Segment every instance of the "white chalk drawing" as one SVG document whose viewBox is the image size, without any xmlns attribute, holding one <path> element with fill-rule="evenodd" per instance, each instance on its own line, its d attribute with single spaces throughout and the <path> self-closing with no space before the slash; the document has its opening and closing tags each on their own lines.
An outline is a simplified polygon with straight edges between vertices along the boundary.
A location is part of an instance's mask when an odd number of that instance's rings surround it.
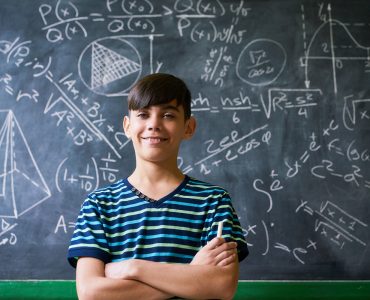
<svg viewBox="0 0 370 300">
<path fill-rule="evenodd" d="M 320 234 L 330 239 L 330 241 L 337 245 L 338 247 L 342 248 L 346 242 L 356 242 L 364 246 L 368 245 L 365 240 L 359 237 L 360 232 L 364 234 L 367 230 L 368 225 L 357 218 L 351 215 L 332 202 L 327 201 L 321 205 L 320 210 L 316 210 L 315 213 L 319 216 L 315 224 L 315 231 L 321 230 Z"/>
<path fill-rule="evenodd" d="M 333 90 L 336 95 L 338 93 L 337 72 L 343 68 L 343 62 L 348 61 L 351 63 L 355 61 L 369 61 L 369 57 L 370 47 L 363 46 L 357 41 L 349 30 L 347 25 L 336 19 L 332 18 L 332 9 L 329 3 L 327 7 L 328 16 L 328 20 L 322 23 L 322 24 L 315 32 L 308 45 L 305 55 L 301 60 L 301 65 L 305 70 L 305 82 L 306 88 L 309 88 L 311 83 L 308 72 L 309 64 L 312 61 L 329 62 L 331 65 L 331 69 L 333 85 Z M 337 51 L 338 48 L 335 44 L 335 39 L 342 40 L 347 40 L 349 45 Z M 326 35 L 328 31 L 329 39 L 322 42 L 321 37 Z M 312 74 L 315 78 L 315 73 Z"/>
<path fill-rule="evenodd" d="M 122 0 L 121 6 L 123 11 L 124 12 L 128 15 L 131 15 L 136 13 L 141 14 L 146 13 L 150 14 L 153 13 L 154 8 L 152 3 L 150 1 L 146 0 L 141 1 L 137 1 L 131 2 L 133 1 Z"/>
<path fill-rule="evenodd" d="M 127 58 L 122 56 L 116 52 L 98 43 L 92 43 L 92 67 L 91 86 L 93 90 L 95 90 L 100 87 L 108 84 L 117 80 L 125 77 L 140 70 L 140 65 L 137 63 Z"/>
<path fill-rule="evenodd" d="M 51 197 L 51 193 L 41 173 L 32 153 L 27 141 L 19 124 L 11 110 L 0 110 L 0 122 L 1 126 L 0 131 L 0 217 L 6 218 L 17 218 Z"/>
<path fill-rule="evenodd" d="M 236 68 L 236 75 L 244 82 L 253 86 L 265 86 L 274 82 L 279 76 L 285 68 L 287 57 L 285 50 L 280 43 L 269 39 L 256 39 L 245 46 L 238 58 Z"/>
<path fill-rule="evenodd" d="M 78 64 L 79 73 L 80 77 L 86 86 L 92 91 L 97 94 L 108 96 L 116 96 L 123 95 L 128 91 L 141 75 L 142 67 L 141 57 L 137 49 L 128 41 L 119 37 L 105 37 L 92 42 L 83 50 L 80 56 Z"/>
<path fill-rule="evenodd" d="M 70 40 L 77 35 L 83 35 L 83 37 L 87 37 L 88 33 L 82 22 L 88 20 L 88 17 L 84 17 L 79 15 L 79 11 L 77 7 L 71 2 L 65 3 L 60 0 L 54 6 L 44 3 L 38 7 L 39 13 L 44 25 L 42 29 L 45 33 L 46 37 L 49 42 L 54 43 L 62 41 L 66 38 L 66 39 Z"/>
<path fill-rule="evenodd" d="M 238 111 L 249 111 L 255 113 L 263 113 L 267 119 L 271 118 L 272 114 L 280 112 L 285 112 L 292 109 L 296 111 L 298 115 L 308 119 L 309 110 L 317 106 L 322 102 L 323 94 L 322 89 L 297 89 L 291 88 L 287 89 L 281 88 L 270 88 L 268 91 L 268 98 L 264 97 L 262 93 L 257 97 L 249 95 L 241 89 L 238 94 L 225 96 L 220 95 L 220 104 L 218 107 L 213 101 L 212 105 L 207 97 L 204 97 L 200 92 L 192 101 L 192 112 L 202 112 L 219 113 L 222 111 L 233 111 L 234 113 Z"/>
<path fill-rule="evenodd" d="M 315 210 L 309 206 L 308 201 L 302 201 L 296 210 L 296 214 L 300 210 L 302 210 L 309 215 L 315 217 L 315 223 L 314 230 L 322 236 L 330 241 L 339 248 L 342 249 L 347 242 L 356 242 L 365 247 L 367 246 L 367 241 L 361 236 L 365 236 L 368 230 L 368 225 L 365 223 L 330 201 L 326 201 L 322 203 L 319 210 Z"/>
<path fill-rule="evenodd" d="M 14 234 L 14 229 L 18 224 L 16 223 L 12 224 L 8 222 L 3 219 L 1 219 L 0 234 L 0 246 L 7 245 L 15 245 L 17 242 L 17 237 L 15 233 Z"/>
<path fill-rule="evenodd" d="M 343 123 L 346 129 L 353 131 L 355 126 L 358 121 L 358 119 L 368 119 L 370 118 L 368 110 L 364 109 L 360 110 L 359 107 L 361 106 L 365 107 L 367 103 L 370 103 L 370 99 L 352 99 L 355 98 L 352 95 L 344 97 L 343 118 Z"/>
</svg>

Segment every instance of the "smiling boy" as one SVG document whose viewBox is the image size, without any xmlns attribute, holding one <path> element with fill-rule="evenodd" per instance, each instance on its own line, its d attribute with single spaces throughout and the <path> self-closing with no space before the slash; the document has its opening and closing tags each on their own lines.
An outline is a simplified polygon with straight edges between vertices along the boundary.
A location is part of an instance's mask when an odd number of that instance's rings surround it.
<svg viewBox="0 0 370 300">
<path fill-rule="evenodd" d="M 80 299 L 167 299 L 173 297 L 204 299 L 231 299 L 235 292 L 238 279 L 238 263 L 247 256 L 248 251 L 241 227 L 227 191 L 220 187 L 195 179 L 183 174 L 176 164 L 181 141 L 192 138 L 196 127 L 196 121 L 191 115 L 191 98 L 190 93 L 184 82 L 173 75 L 157 73 L 144 77 L 135 84 L 128 97 L 129 115 L 124 117 L 123 125 L 126 136 L 131 139 L 135 152 L 136 165 L 132 175 L 112 185 L 93 192 L 83 203 L 69 249 L 68 258 L 70 263 L 77 268 L 76 273 L 77 291 Z M 217 224 L 223 220 L 223 237 L 217 237 Z"/>
</svg>

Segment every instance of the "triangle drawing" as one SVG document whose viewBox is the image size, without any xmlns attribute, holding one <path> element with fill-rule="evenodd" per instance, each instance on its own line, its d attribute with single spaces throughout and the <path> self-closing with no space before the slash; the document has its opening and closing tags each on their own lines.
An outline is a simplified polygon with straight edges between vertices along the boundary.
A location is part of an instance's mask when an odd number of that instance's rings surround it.
<svg viewBox="0 0 370 300">
<path fill-rule="evenodd" d="M 12 111 L 10 110 L 0 110 L 0 217 L 17 218 L 51 197 L 51 193 L 39 169 L 21 128 Z"/>
<path fill-rule="evenodd" d="M 140 70 L 140 65 L 134 61 L 129 59 L 110 49 L 96 42 L 94 42 L 91 47 L 92 47 L 91 85 L 92 89 L 95 89 L 99 87 L 103 86 L 137 72 Z"/>
</svg>

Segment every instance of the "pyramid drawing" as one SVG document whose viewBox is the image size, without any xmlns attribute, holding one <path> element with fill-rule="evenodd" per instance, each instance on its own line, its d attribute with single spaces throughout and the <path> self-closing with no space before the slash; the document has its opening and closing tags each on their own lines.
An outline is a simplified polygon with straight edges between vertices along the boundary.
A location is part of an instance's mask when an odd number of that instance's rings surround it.
<svg viewBox="0 0 370 300">
<path fill-rule="evenodd" d="M 0 217 L 9 218 L 17 218 L 19 217 L 50 197 L 51 193 L 38 167 L 25 137 L 12 111 L 10 110 L 0 110 Z"/>
<path fill-rule="evenodd" d="M 91 86 L 93 90 L 97 88 L 108 84 L 122 78 L 139 71 L 141 65 L 133 61 L 104 46 L 96 42 L 92 43 L 92 63 Z"/>
</svg>

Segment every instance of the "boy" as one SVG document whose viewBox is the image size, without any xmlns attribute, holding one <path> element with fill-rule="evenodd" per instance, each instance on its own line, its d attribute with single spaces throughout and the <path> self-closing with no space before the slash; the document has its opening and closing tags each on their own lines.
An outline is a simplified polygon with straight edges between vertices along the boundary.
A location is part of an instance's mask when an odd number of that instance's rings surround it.
<svg viewBox="0 0 370 300">
<path fill-rule="evenodd" d="M 177 157 L 181 141 L 192 138 L 196 127 L 195 119 L 191 115 L 191 94 L 183 81 L 171 75 L 157 73 L 145 77 L 136 83 L 128 97 L 129 116 L 124 117 L 123 125 L 126 136 L 132 140 L 136 159 L 136 168 L 130 176 L 108 187 L 100 189 L 89 195 L 82 206 L 68 253 L 69 262 L 76 267 L 77 292 L 80 299 L 166 299 L 174 297 L 205 299 L 231 299 L 235 292 L 238 279 L 238 262 L 247 256 L 248 250 L 237 216 L 233 208 L 228 193 L 222 188 L 185 176 L 177 166 Z M 216 237 L 218 222 L 223 222 L 223 237 Z"/>
</svg>

